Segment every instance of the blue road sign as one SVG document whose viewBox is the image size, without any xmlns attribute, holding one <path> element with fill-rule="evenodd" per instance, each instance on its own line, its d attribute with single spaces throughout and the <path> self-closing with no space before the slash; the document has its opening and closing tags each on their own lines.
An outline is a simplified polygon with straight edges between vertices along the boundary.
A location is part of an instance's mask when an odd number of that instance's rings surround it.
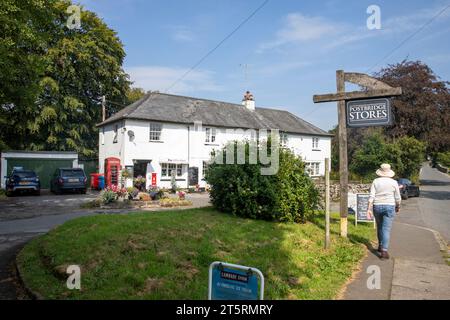
<svg viewBox="0 0 450 320">
<path fill-rule="evenodd" d="M 210 267 L 209 299 L 214 300 L 254 300 L 263 299 L 263 295 L 264 279 L 261 272 L 258 269 L 218 262 L 214 262 Z M 257 284 L 261 282 L 260 286 Z"/>
</svg>

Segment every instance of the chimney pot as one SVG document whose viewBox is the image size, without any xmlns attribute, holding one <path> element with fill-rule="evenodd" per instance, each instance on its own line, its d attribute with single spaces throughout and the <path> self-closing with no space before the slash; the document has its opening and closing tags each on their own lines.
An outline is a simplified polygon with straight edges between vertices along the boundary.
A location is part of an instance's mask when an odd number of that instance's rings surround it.
<svg viewBox="0 0 450 320">
<path fill-rule="evenodd" d="M 242 103 L 247 109 L 252 111 L 255 110 L 255 103 L 253 94 L 249 91 L 246 91 L 243 98 Z"/>
</svg>

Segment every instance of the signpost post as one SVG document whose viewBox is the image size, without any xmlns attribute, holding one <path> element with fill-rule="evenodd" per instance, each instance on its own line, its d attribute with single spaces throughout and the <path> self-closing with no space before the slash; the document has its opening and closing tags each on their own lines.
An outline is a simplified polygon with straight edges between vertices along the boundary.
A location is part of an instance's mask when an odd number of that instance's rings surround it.
<svg viewBox="0 0 450 320">
<path fill-rule="evenodd" d="M 339 150 L 340 190 L 340 215 L 341 219 L 340 230 L 341 237 L 347 237 L 348 197 L 348 171 L 347 138 L 347 126 L 352 127 L 361 127 L 377 125 L 387 125 L 391 124 L 392 120 L 390 109 L 390 103 L 388 99 L 380 99 L 378 98 L 397 96 L 402 94 L 402 88 L 394 88 L 379 80 L 362 73 L 347 73 L 342 70 L 336 70 L 337 93 L 330 94 L 314 95 L 313 98 L 314 103 L 319 103 L 337 101 L 338 107 L 338 128 Z M 345 82 L 356 84 L 367 88 L 367 91 L 361 91 L 345 92 Z"/>
<path fill-rule="evenodd" d="M 330 247 L 330 171 L 330 159 L 326 157 L 325 162 L 325 221 L 325 249 L 329 249 Z"/>
<path fill-rule="evenodd" d="M 263 300 L 264 296 L 264 277 L 261 271 L 255 268 L 221 262 L 213 262 L 209 268 L 209 281 L 208 300 Z"/>
</svg>

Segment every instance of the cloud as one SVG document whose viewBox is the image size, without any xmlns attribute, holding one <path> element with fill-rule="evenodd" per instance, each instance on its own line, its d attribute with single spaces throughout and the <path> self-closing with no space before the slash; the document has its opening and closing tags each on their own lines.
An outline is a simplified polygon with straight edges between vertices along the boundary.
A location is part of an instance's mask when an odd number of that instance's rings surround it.
<svg viewBox="0 0 450 320">
<path fill-rule="evenodd" d="M 323 43 L 321 47 L 328 50 L 376 37 L 385 37 L 393 35 L 405 34 L 406 35 L 417 30 L 440 12 L 445 7 L 441 6 L 419 10 L 409 14 L 386 17 L 385 18 L 383 8 L 381 8 L 381 30 L 369 30 L 365 23 L 359 26 L 327 20 L 326 18 L 318 16 L 314 17 L 309 17 L 299 13 L 291 13 L 284 17 L 284 22 L 282 28 L 276 32 L 275 40 L 261 44 L 258 51 L 260 53 L 266 50 L 273 49 L 288 45 L 301 45 L 321 40 Z M 447 20 L 450 16 L 450 9 L 448 9 L 432 22 L 437 23 Z"/>
<path fill-rule="evenodd" d="M 311 66 L 313 63 L 310 61 L 298 61 L 296 62 L 285 62 L 272 64 L 268 64 L 257 69 L 257 74 L 263 76 L 271 76 L 276 75 L 282 73 L 294 71 L 305 67 Z"/>
<path fill-rule="evenodd" d="M 180 25 L 176 25 L 178 26 L 170 26 L 169 28 L 171 32 L 171 36 L 173 40 L 180 42 L 190 42 L 195 40 L 195 35 L 188 27 Z"/>
<path fill-rule="evenodd" d="M 188 69 L 179 67 L 151 66 L 137 66 L 125 68 L 126 72 L 130 75 L 131 81 L 133 81 L 133 86 L 142 88 L 146 90 L 156 90 L 164 93 L 175 81 L 185 74 Z M 171 93 L 184 94 L 194 92 L 214 92 L 223 91 L 222 87 L 215 83 L 214 78 L 214 72 L 203 70 L 193 70 L 182 80 L 177 83 L 170 91 Z"/>
<path fill-rule="evenodd" d="M 326 36 L 329 36 L 337 33 L 342 27 L 321 17 L 309 17 L 299 13 L 289 13 L 284 19 L 283 27 L 276 33 L 276 39 L 270 42 L 264 43 L 260 46 L 260 50 L 272 49 L 281 46 L 289 44 L 300 44 L 302 43 L 320 39 Z"/>
</svg>

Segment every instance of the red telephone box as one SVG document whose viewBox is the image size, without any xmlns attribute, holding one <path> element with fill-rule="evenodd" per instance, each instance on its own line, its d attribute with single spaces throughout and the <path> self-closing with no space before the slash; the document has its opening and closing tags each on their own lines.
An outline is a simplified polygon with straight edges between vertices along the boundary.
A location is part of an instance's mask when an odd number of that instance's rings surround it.
<svg viewBox="0 0 450 320">
<path fill-rule="evenodd" d="M 105 159 L 105 185 L 108 187 L 117 186 L 119 185 L 120 171 L 121 170 L 120 159 L 112 157 Z"/>
</svg>

